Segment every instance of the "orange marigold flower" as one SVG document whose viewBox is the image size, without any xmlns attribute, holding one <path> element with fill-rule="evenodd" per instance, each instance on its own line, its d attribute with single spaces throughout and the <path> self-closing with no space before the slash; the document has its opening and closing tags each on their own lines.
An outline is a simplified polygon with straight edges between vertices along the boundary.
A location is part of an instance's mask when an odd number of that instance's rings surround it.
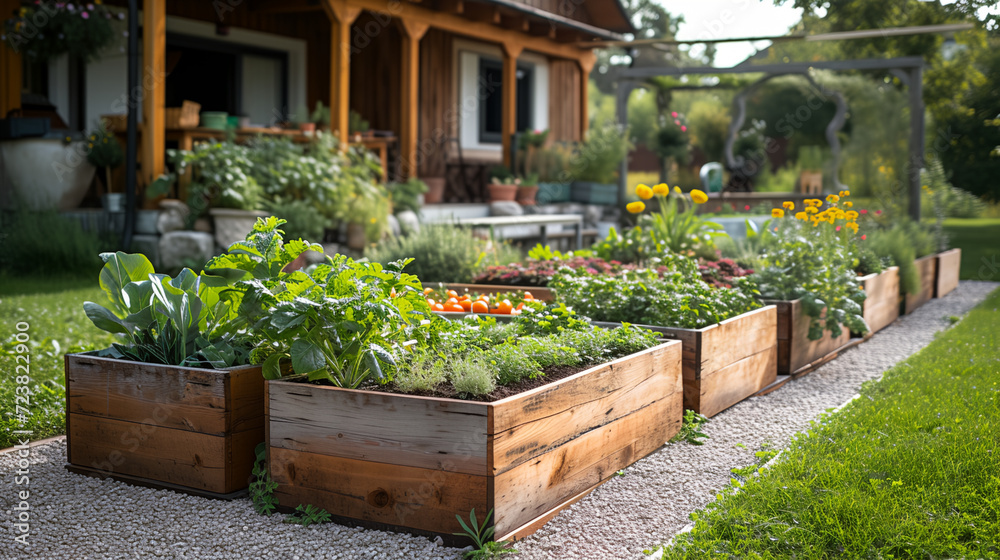
<svg viewBox="0 0 1000 560">
<path fill-rule="evenodd" d="M 693 201 L 697 204 L 702 204 L 708 201 L 708 197 L 706 193 L 698 189 L 693 189 L 690 193 Z"/>
<path fill-rule="evenodd" d="M 784 217 L 784 210 L 777 208 L 773 208 L 771 214 L 773 218 L 780 218 Z"/>
<path fill-rule="evenodd" d="M 645 209 L 645 204 L 640 201 L 636 201 L 627 204 L 626 207 L 627 211 L 633 214 L 637 214 L 643 212 Z"/>
<path fill-rule="evenodd" d="M 795 209 L 795 203 L 791 201 L 784 201 L 782 205 L 784 209 L 791 210 Z"/>
<path fill-rule="evenodd" d="M 653 194 L 653 189 L 644 184 L 639 184 L 635 191 L 639 198 L 645 200 L 652 198 Z"/>
</svg>

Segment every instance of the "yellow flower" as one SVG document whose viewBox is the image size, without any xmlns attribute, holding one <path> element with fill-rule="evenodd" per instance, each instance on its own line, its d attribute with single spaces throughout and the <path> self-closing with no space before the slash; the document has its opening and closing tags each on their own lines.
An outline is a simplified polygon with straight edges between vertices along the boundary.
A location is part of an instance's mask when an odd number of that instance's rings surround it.
<svg viewBox="0 0 1000 560">
<path fill-rule="evenodd" d="M 678 194 L 682 194 L 682 191 L 679 186 L 675 186 L 674 189 L 674 191 Z"/>
<path fill-rule="evenodd" d="M 839 192 L 839 196 L 843 198 L 844 197 L 849 197 L 850 195 L 850 191 L 848 190 L 844 190 Z"/>
<path fill-rule="evenodd" d="M 640 199 L 647 200 L 653 197 L 653 189 L 644 184 L 639 184 L 636 188 L 636 193 Z"/>
<path fill-rule="evenodd" d="M 371 217 L 373 218 L 370 218 L 370 223 L 374 224 L 377 221 L 375 217 Z"/>
<path fill-rule="evenodd" d="M 698 189 L 693 189 L 690 193 L 693 201 L 697 204 L 702 204 L 708 201 L 708 196 L 702 191 Z"/>
<path fill-rule="evenodd" d="M 640 201 L 636 201 L 627 204 L 626 207 L 627 211 L 633 214 L 637 214 L 643 212 L 645 209 L 645 204 Z"/>
<path fill-rule="evenodd" d="M 815 214 L 819 212 L 817 208 L 813 206 L 810 206 L 805 209 L 805 213 L 806 212 L 810 214 Z"/>
<path fill-rule="evenodd" d="M 886 172 L 886 167 L 884 166 L 879 166 L 878 171 L 883 174 L 887 173 Z"/>
<path fill-rule="evenodd" d="M 669 195 L 670 191 L 669 187 L 665 183 L 656 184 L 652 189 L 653 194 L 658 195 L 664 196 Z"/>
<path fill-rule="evenodd" d="M 807 213 L 803 211 L 804 212 L 799 212 L 795 214 L 795 218 L 799 220 L 808 220 L 809 218 Z"/>
<path fill-rule="evenodd" d="M 836 203 L 838 202 L 840 198 L 838 195 L 831 194 L 826 197 L 827 202 L 831 203 Z"/>
<path fill-rule="evenodd" d="M 852 230 L 855 234 L 857 233 L 859 228 L 856 222 L 850 222 L 846 224 L 846 227 Z"/>
<path fill-rule="evenodd" d="M 853 205 L 854 204 L 850 201 L 846 201 L 842 204 L 847 208 L 851 208 Z"/>
<path fill-rule="evenodd" d="M 845 218 L 850 221 L 856 220 L 859 215 L 858 212 L 851 210 L 852 211 L 847 211 L 845 214 Z"/>
<path fill-rule="evenodd" d="M 813 222 L 813 227 L 818 227 L 819 224 L 821 220 L 817 219 L 814 219 Z"/>
<path fill-rule="evenodd" d="M 93 141 L 94 140 L 96 140 L 96 135 L 90 135 L 89 139 Z"/>
<path fill-rule="evenodd" d="M 782 205 L 784 209 L 793 210 L 795 206 L 794 202 L 790 201 L 784 201 Z"/>
<path fill-rule="evenodd" d="M 773 208 L 771 214 L 773 218 L 780 218 L 784 217 L 784 210 L 777 208 Z"/>
</svg>

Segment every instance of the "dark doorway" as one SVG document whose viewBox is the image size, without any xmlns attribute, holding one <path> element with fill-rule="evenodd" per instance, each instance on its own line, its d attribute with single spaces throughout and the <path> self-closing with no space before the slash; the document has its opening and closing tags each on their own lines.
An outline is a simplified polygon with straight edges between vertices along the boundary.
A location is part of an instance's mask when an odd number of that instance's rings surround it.
<svg viewBox="0 0 1000 560">
<path fill-rule="evenodd" d="M 167 51 L 167 74 L 165 98 L 167 107 L 180 107 L 185 99 L 201 104 L 201 111 L 223 111 L 233 115 L 240 112 L 239 77 L 239 62 L 236 54 L 174 44 L 168 40 Z"/>
</svg>

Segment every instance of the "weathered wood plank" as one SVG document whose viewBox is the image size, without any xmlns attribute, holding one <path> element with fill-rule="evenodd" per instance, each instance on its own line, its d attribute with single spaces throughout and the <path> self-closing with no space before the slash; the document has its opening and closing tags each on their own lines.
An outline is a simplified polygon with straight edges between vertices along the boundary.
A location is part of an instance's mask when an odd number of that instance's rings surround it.
<svg viewBox="0 0 1000 560">
<path fill-rule="evenodd" d="M 700 348 L 700 367 L 699 378 L 720 370 L 753 355 L 763 349 L 776 345 L 777 313 L 775 305 L 768 306 L 728 319 L 703 330 Z"/>
<path fill-rule="evenodd" d="M 778 314 L 778 338 L 777 342 L 778 360 L 778 374 L 789 374 L 837 349 L 847 343 L 850 339 L 849 329 L 843 328 L 840 336 L 834 338 L 828 330 L 824 330 L 823 336 L 817 340 L 810 340 L 808 336 L 809 332 L 810 318 L 805 314 L 799 301 L 794 301 L 781 305 L 776 302 Z M 787 328 L 788 338 L 781 338 L 782 328 Z"/>
<path fill-rule="evenodd" d="M 71 413 L 67 441 L 74 463 L 110 474 L 119 473 L 186 486 L 223 494 L 231 491 L 226 484 L 227 465 L 226 442 L 224 437 L 159 426 L 155 426 L 81 414 Z"/>
<path fill-rule="evenodd" d="M 935 290 L 935 297 L 940 298 L 954 290 L 959 283 L 961 260 L 961 249 L 957 248 L 937 254 L 937 274 Z"/>
<path fill-rule="evenodd" d="M 878 332 L 896 320 L 899 315 L 901 301 L 899 271 L 898 267 L 890 267 L 881 273 L 868 275 L 860 279 L 866 298 L 863 304 L 863 317 L 868 325 L 871 333 Z"/>
<path fill-rule="evenodd" d="M 485 513 L 491 508 L 487 498 L 487 477 L 482 476 L 335 457 L 275 447 L 270 447 L 270 475 L 279 485 L 275 493 L 281 505 L 294 508 L 301 504 L 312 504 L 336 515 L 421 530 L 445 532 L 462 530 L 455 519 L 455 514 L 466 515 L 473 509 Z"/>
<path fill-rule="evenodd" d="M 229 377 L 228 407 L 229 420 L 226 428 L 232 432 L 238 432 L 257 429 L 262 431 L 264 424 L 264 393 L 265 381 L 259 367 L 252 368 L 242 368 L 231 370 Z"/>
<path fill-rule="evenodd" d="M 904 305 L 904 313 L 908 315 L 927 302 L 933 297 L 935 288 L 937 267 L 937 255 L 932 254 L 915 260 L 914 263 L 917 269 L 920 280 L 920 290 L 914 294 L 905 294 Z"/>
<path fill-rule="evenodd" d="M 673 344 L 648 355 L 650 359 L 642 361 L 622 373 L 610 368 L 602 370 L 590 376 L 573 380 L 578 392 L 592 391 L 591 400 L 579 400 L 576 404 L 557 409 L 550 408 L 550 414 L 494 433 L 490 442 L 491 474 L 497 475 L 558 447 L 581 434 L 617 420 L 662 399 L 670 397 L 679 391 L 680 372 L 677 345 Z M 517 414 L 518 401 L 514 399 L 500 406 L 500 414 L 506 415 Z M 522 410 L 538 404 L 522 401 Z M 618 380 L 620 384 L 605 383 L 609 378 Z M 499 410 L 493 407 L 494 415 Z M 494 417 L 494 426 L 499 425 Z M 563 390 L 572 390 L 567 386 Z"/>
<path fill-rule="evenodd" d="M 775 344 L 725 367 L 705 375 L 700 379 L 690 383 L 685 382 L 685 408 L 689 408 L 709 418 L 755 394 L 775 381 L 777 376 L 777 345 Z M 691 388 L 689 400 L 689 385 Z"/>
<path fill-rule="evenodd" d="M 486 442 L 488 412 L 486 403 L 342 389 L 308 384 L 279 381 L 269 383 L 269 446 L 337 457 L 480 475 L 487 475 Z"/>
<path fill-rule="evenodd" d="M 489 433 L 496 434 L 509 430 L 516 426 L 535 421 L 601 398 L 608 393 L 619 391 L 630 384 L 629 379 L 644 379 L 653 371 L 665 371 L 672 376 L 673 370 L 668 368 L 679 358 L 681 342 L 671 341 L 646 350 L 600 365 L 547 385 L 492 403 L 492 412 Z M 678 379 L 677 392 L 681 391 Z"/>
<path fill-rule="evenodd" d="M 496 524 L 497 534 L 505 534 L 526 524 L 580 493 L 598 485 L 619 470 L 647 455 L 661 446 L 679 430 L 682 413 L 682 395 L 678 393 L 616 421 L 586 433 L 535 460 L 524 463 L 494 478 L 494 508 L 497 513 Z"/>
</svg>

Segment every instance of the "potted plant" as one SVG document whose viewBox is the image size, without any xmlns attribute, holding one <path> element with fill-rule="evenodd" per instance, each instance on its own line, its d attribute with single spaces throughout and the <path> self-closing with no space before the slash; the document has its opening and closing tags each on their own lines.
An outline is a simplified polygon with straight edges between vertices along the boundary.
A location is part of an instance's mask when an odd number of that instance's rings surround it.
<svg viewBox="0 0 1000 560">
<path fill-rule="evenodd" d="M 292 121 L 303 135 L 312 135 L 316 130 L 316 123 L 310 119 L 310 113 L 304 105 L 300 105 L 292 117 Z"/>
<path fill-rule="evenodd" d="M 78 472 L 217 497 L 230 497 L 246 486 L 252 467 L 254 446 L 264 439 L 264 385 L 260 365 L 250 365 L 249 345 L 244 339 L 251 318 L 264 311 L 252 311 L 259 301 L 243 299 L 250 283 L 275 294 L 303 289 L 310 281 L 303 273 L 285 274 L 281 269 L 305 250 L 317 248 L 300 242 L 284 244 L 278 228 L 283 222 L 273 218 L 256 222 L 253 231 L 232 252 L 210 260 L 200 274 L 184 268 L 175 278 L 157 273 L 142 254 L 106 253 L 99 281 L 107 297 L 106 304 L 84 303 L 87 316 L 99 328 L 119 335 L 121 341 L 102 351 L 65 355 L 68 469 Z"/>
<path fill-rule="evenodd" d="M 357 141 L 364 137 L 368 137 L 372 135 L 369 121 L 363 118 L 360 113 L 351 110 L 349 114 L 349 120 L 348 125 L 349 131 L 349 135 Z"/>
<path fill-rule="evenodd" d="M 328 130 L 330 125 L 331 120 L 330 109 L 324 105 L 322 101 L 318 100 L 317 101 L 315 108 L 311 115 L 311 121 L 316 124 L 317 127 L 322 130 Z"/>
<path fill-rule="evenodd" d="M 516 199 L 519 204 L 527 206 L 532 206 L 536 204 L 536 196 L 539 190 L 538 183 L 538 174 L 530 173 L 520 178 L 516 194 Z"/>
<path fill-rule="evenodd" d="M 474 322 L 448 321 L 432 314 L 418 279 L 402 272 L 406 260 L 386 266 L 338 257 L 311 275 L 322 289 L 293 300 L 277 301 L 260 324 L 258 347 L 267 348 L 263 371 L 266 377 L 269 429 L 267 444 L 268 477 L 277 485 L 273 495 L 284 508 L 309 505 L 340 517 L 404 530 L 447 535 L 456 529 L 455 514 L 493 509 L 497 539 L 529 533 L 574 498 L 601 483 L 611 473 L 652 452 L 678 430 L 681 416 L 680 343 L 659 344 L 651 333 L 632 327 L 598 330 L 565 308 L 538 303 L 506 325 L 478 316 Z"/>
<path fill-rule="evenodd" d="M 505 177 L 493 176 L 488 186 L 489 202 L 508 201 L 512 201 L 516 200 L 520 183 L 520 179 L 512 175 Z"/>
<path fill-rule="evenodd" d="M 627 132 L 614 125 L 607 125 L 589 130 L 585 139 L 570 161 L 570 174 L 574 179 L 571 190 L 571 199 L 576 203 L 614 205 L 618 203 L 618 187 L 617 182 L 621 163 L 631 147 Z"/>
<path fill-rule="evenodd" d="M 555 145 L 535 150 L 532 164 L 527 168 L 528 172 L 538 174 L 538 191 L 537 200 L 542 204 L 566 202 L 570 201 L 570 191 L 571 183 L 568 166 L 570 155 L 569 149 L 564 145 Z"/>
<path fill-rule="evenodd" d="M 123 194 L 114 192 L 112 181 L 112 171 L 124 162 L 124 155 L 120 145 L 113 133 L 110 133 L 103 123 L 96 130 L 89 132 L 87 140 L 87 161 L 96 168 L 103 170 L 103 180 L 105 192 L 102 196 L 102 202 L 106 210 L 110 212 L 119 212 L 124 211 Z"/>
</svg>

